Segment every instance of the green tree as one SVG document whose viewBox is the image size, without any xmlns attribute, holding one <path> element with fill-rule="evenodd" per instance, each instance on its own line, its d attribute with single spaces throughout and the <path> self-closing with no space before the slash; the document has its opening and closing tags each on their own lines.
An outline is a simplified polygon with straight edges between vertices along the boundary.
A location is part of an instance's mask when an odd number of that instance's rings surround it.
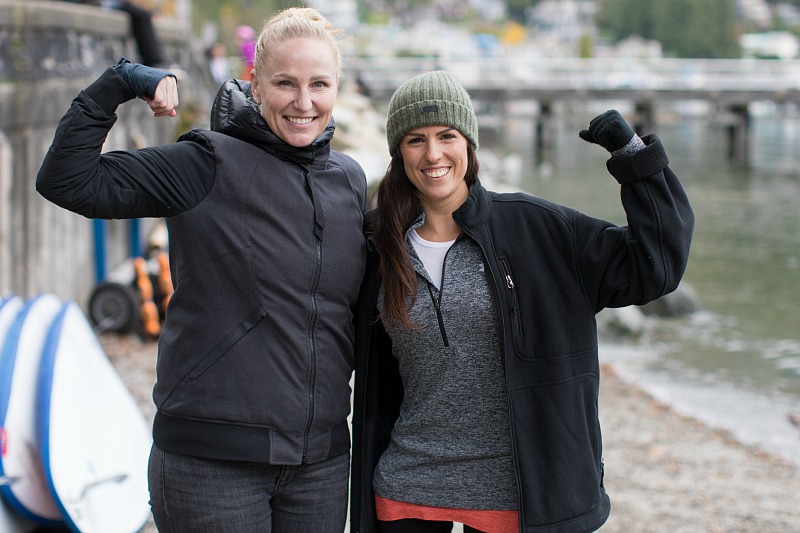
<svg viewBox="0 0 800 533">
<path fill-rule="evenodd" d="M 277 11 L 288 7 L 304 5 L 302 0 L 192 0 L 192 25 L 193 33 L 200 34 L 204 26 L 209 22 L 218 25 L 221 40 L 228 46 L 233 46 L 233 33 L 236 26 L 243 24 L 250 25 L 258 31 L 264 21 Z"/>
<path fill-rule="evenodd" d="M 634 35 L 659 41 L 667 54 L 678 57 L 731 58 L 740 57 L 740 48 L 737 37 L 735 0 L 672 0 L 668 2 L 656 0 L 599 0 L 596 21 L 602 33 L 614 43 Z"/>
<path fill-rule="evenodd" d="M 521 24 L 525 24 L 526 20 L 526 11 L 537 4 L 539 0 L 506 0 L 506 5 L 508 10 L 509 18 Z"/>
<path fill-rule="evenodd" d="M 741 51 L 736 32 L 736 8 L 734 0 L 674 0 L 669 3 L 657 2 L 654 11 L 655 18 L 658 22 L 655 27 L 654 38 L 663 43 L 666 49 L 673 55 L 680 57 L 719 58 L 740 58 Z"/>
<path fill-rule="evenodd" d="M 635 35 L 647 39 L 652 39 L 654 34 L 653 2 L 646 0 L 598 0 L 596 22 L 601 31 L 609 37 L 612 41 L 616 42 Z"/>
</svg>

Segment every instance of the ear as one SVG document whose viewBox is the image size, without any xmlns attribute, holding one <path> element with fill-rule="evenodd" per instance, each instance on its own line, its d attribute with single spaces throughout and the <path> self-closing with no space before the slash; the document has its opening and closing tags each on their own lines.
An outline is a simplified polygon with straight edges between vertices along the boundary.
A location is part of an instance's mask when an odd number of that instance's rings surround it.
<svg viewBox="0 0 800 533">
<path fill-rule="evenodd" d="M 257 76 L 256 77 L 254 68 L 251 72 L 251 78 L 250 80 L 251 84 L 251 88 L 252 98 L 256 104 L 260 105 L 261 104 L 258 91 L 259 89 L 259 84 Z"/>
</svg>

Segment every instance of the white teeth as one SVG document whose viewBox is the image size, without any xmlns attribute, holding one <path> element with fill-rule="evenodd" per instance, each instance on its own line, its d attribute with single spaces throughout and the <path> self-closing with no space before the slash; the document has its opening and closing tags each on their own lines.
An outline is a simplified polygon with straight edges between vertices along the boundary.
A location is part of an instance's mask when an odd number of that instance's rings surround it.
<svg viewBox="0 0 800 533">
<path fill-rule="evenodd" d="M 429 171 L 425 171 L 426 176 L 427 176 L 431 178 L 437 178 L 446 175 L 449 170 L 450 169 L 444 168 L 440 168 L 442 169 L 438 169 Z"/>
<path fill-rule="evenodd" d="M 301 125 L 305 125 L 311 123 L 313 119 L 314 118 L 306 117 L 287 117 L 289 121 L 295 124 Z"/>
</svg>

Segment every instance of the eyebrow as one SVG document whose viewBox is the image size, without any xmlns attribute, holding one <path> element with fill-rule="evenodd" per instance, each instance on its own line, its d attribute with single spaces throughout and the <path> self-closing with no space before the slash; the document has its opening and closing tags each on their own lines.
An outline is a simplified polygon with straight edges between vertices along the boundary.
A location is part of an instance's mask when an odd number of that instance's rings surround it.
<svg viewBox="0 0 800 533">
<path fill-rule="evenodd" d="M 299 78 L 297 76 L 291 75 L 287 73 L 281 72 L 276 72 L 270 77 L 273 79 L 279 79 L 292 81 L 297 82 Z M 327 74 L 323 74 L 311 78 L 311 82 L 322 81 L 326 81 L 333 80 L 336 78 Z"/>
<path fill-rule="evenodd" d="M 455 128 L 447 127 L 446 128 L 439 131 L 435 132 L 436 135 L 440 135 L 455 130 Z M 417 137 L 424 137 L 424 135 L 420 133 L 408 132 L 406 135 Z"/>
</svg>

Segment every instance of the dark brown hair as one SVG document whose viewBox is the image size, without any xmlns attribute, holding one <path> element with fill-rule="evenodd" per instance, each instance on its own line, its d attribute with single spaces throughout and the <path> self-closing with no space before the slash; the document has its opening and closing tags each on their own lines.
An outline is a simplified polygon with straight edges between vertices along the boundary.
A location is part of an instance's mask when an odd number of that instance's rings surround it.
<svg viewBox="0 0 800 533">
<path fill-rule="evenodd" d="M 392 158 L 386 173 L 380 182 L 376 194 L 377 200 L 374 233 L 380 257 L 380 272 L 384 289 L 384 307 L 381 317 L 384 322 L 413 328 L 417 326 L 409 320 L 408 312 L 417 295 L 417 284 L 416 277 L 405 238 L 406 231 L 420 215 L 422 208 L 416 189 L 405 174 L 403 157 L 398 149 Z M 479 164 L 475 149 L 467 142 L 467 153 L 468 163 L 464 179 L 469 188 L 478 180 Z"/>
</svg>

